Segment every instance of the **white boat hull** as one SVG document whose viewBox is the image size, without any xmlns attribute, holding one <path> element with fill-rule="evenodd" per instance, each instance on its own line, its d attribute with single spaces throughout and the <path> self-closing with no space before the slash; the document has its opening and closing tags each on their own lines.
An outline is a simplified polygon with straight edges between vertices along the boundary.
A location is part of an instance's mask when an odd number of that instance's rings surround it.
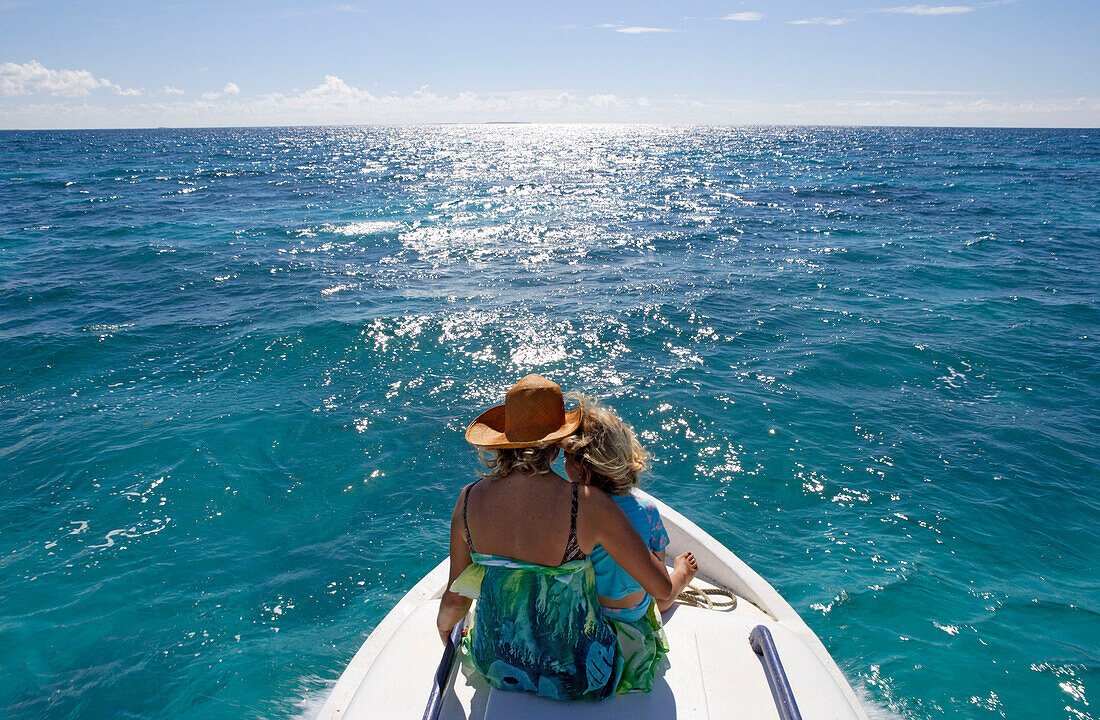
<svg viewBox="0 0 1100 720">
<path fill-rule="evenodd" d="M 464 657 L 456 661 L 444 693 L 441 719 L 492 720 L 499 718 L 706 718 L 767 720 L 780 717 L 762 663 L 749 645 L 749 633 L 760 624 L 772 633 L 803 720 L 868 720 L 856 696 L 824 646 L 788 603 L 765 581 L 733 553 L 676 511 L 654 498 L 670 537 L 669 558 L 688 549 L 696 556 L 700 570 L 695 585 L 730 588 L 740 599 L 735 610 L 727 612 L 677 605 L 663 616 L 671 650 L 651 693 L 629 693 L 598 703 L 563 703 L 526 694 L 491 690 Z M 435 626 L 435 614 L 447 581 L 448 565 L 446 559 L 412 588 L 371 634 L 341 676 L 318 715 L 318 720 L 422 719 L 442 649 Z"/>
</svg>

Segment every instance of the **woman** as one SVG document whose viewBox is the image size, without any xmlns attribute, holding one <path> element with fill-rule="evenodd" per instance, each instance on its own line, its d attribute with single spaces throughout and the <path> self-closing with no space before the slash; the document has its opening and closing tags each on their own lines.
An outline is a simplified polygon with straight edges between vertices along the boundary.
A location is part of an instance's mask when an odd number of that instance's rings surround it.
<svg viewBox="0 0 1100 720">
<path fill-rule="evenodd" d="M 450 540 L 450 579 L 438 612 L 437 627 L 444 641 L 477 597 L 479 604 L 465 645 L 474 663 L 492 687 L 532 692 L 556 699 L 602 699 L 614 694 L 623 668 L 614 630 L 600 612 L 592 569 L 586 555 L 598 544 L 654 598 L 668 599 L 674 586 L 664 565 L 651 553 L 617 504 L 599 489 L 567 482 L 550 468 L 559 451 L 555 444 L 576 430 L 581 419 L 577 409 L 566 414 L 560 387 L 539 375 L 527 375 L 508 391 L 505 404 L 486 411 L 468 427 L 465 438 L 481 451 L 489 472 L 462 490 L 452 514 Z"/>
</svg>

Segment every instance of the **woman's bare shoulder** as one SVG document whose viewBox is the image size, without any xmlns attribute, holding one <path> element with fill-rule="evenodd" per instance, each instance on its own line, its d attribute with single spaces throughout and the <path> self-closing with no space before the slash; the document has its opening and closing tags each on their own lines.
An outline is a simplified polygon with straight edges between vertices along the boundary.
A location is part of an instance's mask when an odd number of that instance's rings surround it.
<svg viewBox="0 0 1100 720">
<path fill-rule="evenodd" d="M 454 513 L 460 513 L 462 508 L 468 499 L 475 486 L 481 478 L 479 480 L 475 480 L 465 485 L 456 495 L 455 508 Z"/>
<path fill-rule="evenodd" d="M 609 512 L 622 512 L 608 494 L 598 488 L 588 485 L 580 485 L 578 492 L 578 504 L 583 506 L 590 513 L 596 515 L 603 515 Z"/>
</svg>

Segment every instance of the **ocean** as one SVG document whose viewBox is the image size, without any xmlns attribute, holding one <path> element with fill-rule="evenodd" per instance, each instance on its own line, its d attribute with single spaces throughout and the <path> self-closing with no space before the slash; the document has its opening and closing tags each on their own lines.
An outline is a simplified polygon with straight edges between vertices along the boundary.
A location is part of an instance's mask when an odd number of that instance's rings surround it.
<svg viewBox="0 0 1100 720">
<path fill-rule="evenodd" d="M 397 600 L 447 553 L 447 524 L 459 490 L 479 467 L 462 430 L 520 377 L 532 371 L 605 400 L 634 427 L 657 460 L 643 487 L 693 519 L 770 581 L 817 633 L 876 718 L 1100 718 L 1100 130 L 517 125 L 0 132 L 0 715 L 6 718 L 309 718 L 361 643 Z"/>
</svg>

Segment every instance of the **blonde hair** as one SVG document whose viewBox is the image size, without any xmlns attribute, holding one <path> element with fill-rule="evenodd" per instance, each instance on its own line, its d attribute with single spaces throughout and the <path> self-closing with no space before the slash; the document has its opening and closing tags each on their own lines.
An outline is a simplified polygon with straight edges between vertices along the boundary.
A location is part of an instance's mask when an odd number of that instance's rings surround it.
<svg viewBox="0 0 1100 720">
<path fill-rule="evenodd" d="M 559 450 L 556 445 L 545 445 L 533 447 L 510 449 L 499 449 L 477 448 L 479 456 L 488 472 L 478 472 L 481 477 L 495 479 L 502 478 L 514 472 L 532 475 L 549 474 L 552 470 L 551 465 Z"/>
<path fill-rule="evenodd" d="M 639 474 L 647 469 L 651 457 L 648 451 L 641 445 L 632 429 L 612 411 L 595 399 L 573 392 L 568 397 L 576 400 L 581 411 L 581 423 L 576 433 L 561 440 L 559 444 L 564 451 L 571 454 L 590 471 L 590 483 L 610 495 L 626 495 L 639 484 Z"/>
</svg>

